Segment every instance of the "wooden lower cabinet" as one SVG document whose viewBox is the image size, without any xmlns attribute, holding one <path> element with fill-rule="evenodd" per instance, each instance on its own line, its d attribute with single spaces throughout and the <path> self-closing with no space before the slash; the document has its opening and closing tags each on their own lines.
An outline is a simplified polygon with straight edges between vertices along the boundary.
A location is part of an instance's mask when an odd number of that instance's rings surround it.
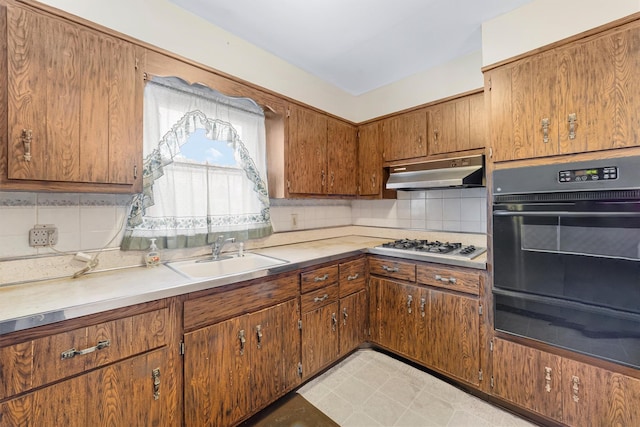
<svg viewBox="0 0 640 427">
<path fill-rule="evenodd" d="M 185 346 L 184 372 L 185 382 L 185 426 L 227 426 L 232 425 L 279 397 L 296 384 L 300 351 L 297 321 L 299 312 L 297 299 L 293 299 L 259 311 L 240 316 L 185 334 L 184 338 Z"/>
<path fill-rule="evenodd" d="M 340 356 L 345 355 L 366 341 L 365 329 L 367 325 L 366 318 L 367 303 L 366 292 L 363 290 L 340 299 L 339 306 L 339 350 Z"/>
<path fill-rule="evenodd" d="M 480 340 L 479 333 L 480 327 L 479 302 L 477 298 L 465 296 L 434 290 L 429 290 L 429 305 L 430 341 L 428 362 L 435 368 L 471 384 L 479 386 L 480 354 Z"/>
<path fill-rule="evenodd" d="M 24 426 L 43 427 L 67 426 L 72 427 L 84 427 L 88 425 L 117 427 L 122 426 L 167 426 L 165 416 L 171 405 L 176 404 L 168 399 L 167 386 L 163 385 L 163 376 L 167 371 L 166 365 L 168 357 L 167 347 L 98 369 L 27 394 L 0 404 L 0 427 Z"/>
<path fill-rule="evenodd" d="M 309 378 L 319 371 L 333 362 L 338 359 L 339 351 L 338 316 L 339 303 L 337 301 L 313 310 L 302 313 L 302 371 L 304 380 Z"/>
<path fill-rule="evenodd" d="M 570 426 L 640 426 L 640 379 L 634 378 L 621 374 L 501 339 L 495 338 L 494 343 L 493 360 L 494 394 L 519 406 Z"/>
</svg>

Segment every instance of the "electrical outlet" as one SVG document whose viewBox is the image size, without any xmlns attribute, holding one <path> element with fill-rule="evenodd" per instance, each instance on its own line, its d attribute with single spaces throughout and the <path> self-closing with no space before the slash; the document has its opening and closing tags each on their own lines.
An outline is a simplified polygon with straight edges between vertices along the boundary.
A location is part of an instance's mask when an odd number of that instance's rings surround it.
<svg viewBox="0 0 640 427">
<path fill-rule="evenodd" d="M 37 224 L 29 231 L 29 245 L 32 247 L 41 247 L 52 246 L 57 244 L 58 238 L 58 230 L 56 226 L 52 224 Z"/>
</svg>

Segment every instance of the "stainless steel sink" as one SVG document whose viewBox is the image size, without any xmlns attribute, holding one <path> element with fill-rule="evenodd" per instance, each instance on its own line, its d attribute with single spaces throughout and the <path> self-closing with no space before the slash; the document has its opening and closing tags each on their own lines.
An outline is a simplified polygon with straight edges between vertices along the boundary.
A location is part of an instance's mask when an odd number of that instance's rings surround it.
<svg viewBox="0 0 640 427">
<path fill-rule="evenodd" d="M 254 253 L 245 252 L 241 258 L 236 255 L 215 260 L 209 260 L 205 259 L 170 262 L 165 265 L 177 272 L 194 279 L 209 278 L 214 278 L 239 274 L 252 272 L 290 263 L 288 261 Z"/>
</svg>

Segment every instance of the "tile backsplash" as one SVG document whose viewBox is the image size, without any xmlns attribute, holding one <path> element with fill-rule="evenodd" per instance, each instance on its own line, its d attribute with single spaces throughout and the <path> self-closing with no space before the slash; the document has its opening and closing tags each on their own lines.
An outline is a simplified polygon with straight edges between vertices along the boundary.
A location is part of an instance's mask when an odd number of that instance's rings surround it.
<svg viewBox="0 0 640 427">
<path fill-rule="evenodd" d="M 437 231 L 455 231 L 485 233 L 487 218 L 487 200 L 485 188 L 468 189 L 436 190 L 408 192 L 398 192 L 398 200 L 375 200 L 275 199 L 271 200 L 271 215 L 274 232 L 282 232 L 352 225 L 415 229 Z M 51 248 L 33 248 L 28 245 L 29 230 L 36 224 L 53 224 L 58 227 L 59 238 L 55 249 L 64 252 L 73 252 L 105 248 L 115 248 L 119 246 L 131 196 L 125 195 L 54 193 L 0 192 L 0 258 L 31 257 L 54 254 Z"/>
</svg>

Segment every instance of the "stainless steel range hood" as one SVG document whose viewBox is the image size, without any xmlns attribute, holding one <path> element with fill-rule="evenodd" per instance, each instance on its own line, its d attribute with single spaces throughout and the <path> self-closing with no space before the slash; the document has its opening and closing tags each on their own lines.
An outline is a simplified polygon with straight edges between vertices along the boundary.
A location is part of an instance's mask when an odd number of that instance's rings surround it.
<svg viewBox="0 0 640 427">
<path fill-rule="evenodd" d="M 394 166 L 389 168 L 389 177 L 386 185 L 386 189 L 399 190 L 417 190 L 439 188 L 484 187 L 484 155 L 471 156 L 430 161 L 412 164 Z"/>
</svg>

